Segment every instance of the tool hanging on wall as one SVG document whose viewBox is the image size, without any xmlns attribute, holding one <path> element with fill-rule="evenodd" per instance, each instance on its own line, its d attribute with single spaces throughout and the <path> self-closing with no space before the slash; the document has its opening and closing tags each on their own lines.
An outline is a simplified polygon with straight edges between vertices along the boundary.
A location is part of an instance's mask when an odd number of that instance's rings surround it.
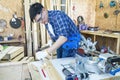
<svg viewBox="0 0 120 80">
<path fill-rule="evenodd" d="M 76 21 L 77 22 L 75 17 L 76 13 L 75 15 L 76 11 L 76 3 L 73 3 L 72 10 L 73 16 L 73 20 L 76 25 Z"/>
<path fill-rule="evenodd" d="M 21 21 L 17 16 L 15 11 L 15 14 L 13 14 L 13 17 L 10 21 L 10 26 L 15 29 L 19 28 L 21 25 Z"/>
<path fill-rule="evenodd" d="M 77 19 L 78 24 L 83 23 L 84 19 L 83 16 L 78 16 Z"/>
<path fill-rule="evenodd" d="M 108 18 L 109 17 L 108 13 L 104 13 L 104 18 Z"/>
<path fill-rule="evenodd" d="M 115 7 L 117 3 L 116 2 L 115 0 L 111 0 L 109 4 L 111 8 L 112 7 Z"/>
<path fill-rule="evenodd" d="M 4 39 L 1 35 L 0 37 L 0 41 L 3 41 Z"/>
<path fill-rule="evenodd" d="M 4 32 L 4 30 L 7 26 L 7 21 L 3 19 L 0 19 L 0 32 Z"/>
<path fill-rule="evenodd" d="M 116 18 L 115 23 L 115 27 L 117 27 L 118 23 L 118 15 L 120 12 L 120 10 L 115 10 L 113 13 L 114 16 L 115 14 Z"/>
<path fill-rule="evenodd" d="M 116 10 L 112 13 L 115 15 L 118 15 L 120 12 L 120 10 Z"/>
<path fill-rule="evenodd" d="M 99 8 L 104 8 L 103 2 L 101 0 L 100 3 Z"/>
</svg>

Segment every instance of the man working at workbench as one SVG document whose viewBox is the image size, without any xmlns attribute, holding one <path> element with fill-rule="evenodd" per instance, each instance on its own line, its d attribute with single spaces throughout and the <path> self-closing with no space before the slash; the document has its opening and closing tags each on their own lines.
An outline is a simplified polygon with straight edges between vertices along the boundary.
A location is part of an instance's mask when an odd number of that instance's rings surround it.
<svg viewBox="0 0 120 80">
<path fill-rule="evenodd" d="M 30 18 L 32 22 L 34 21 L 36 22 L 45 24 L 46 29 L 47 29 L 49 34 L 51 38 L 54 43 L 52 46 L 47 49 L 43 51 L 38 52 L 38 54 L 42 54 L 46 55 L 43 57 L 49 56 L 53 51 L 57 50 L 57 58 L 72 57 L 75 55 L 75 51 L 78 47 L 78 43 L 79 43 L 81 39 L 81 35 L 80 35 L 79 31 L 74 23 L 64 12 L 56 10 L 51 10 L 49 11 L 45 9 L 41 3 L 35 3 L 31 5 L 29 10 L 30 16 Z M 74 51 L 73 48 L 75 49 Z"/>
</svg>

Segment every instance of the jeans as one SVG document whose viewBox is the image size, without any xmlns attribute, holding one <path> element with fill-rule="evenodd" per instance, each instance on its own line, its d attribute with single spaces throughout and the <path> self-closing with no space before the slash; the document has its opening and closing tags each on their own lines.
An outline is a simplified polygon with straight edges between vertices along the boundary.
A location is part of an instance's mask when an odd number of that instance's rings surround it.
<svg viewBox="0 0 120 80">
<path fill-rule="evenodd" d="M 74 57 L 76 53 L 77 50 L 72 50 L 74 49 L 68 50 L 66 50 L 61 47 L 58 49 L 57 50 L 57 58 L 61 58 L 70 57 Z"/>
</svg>

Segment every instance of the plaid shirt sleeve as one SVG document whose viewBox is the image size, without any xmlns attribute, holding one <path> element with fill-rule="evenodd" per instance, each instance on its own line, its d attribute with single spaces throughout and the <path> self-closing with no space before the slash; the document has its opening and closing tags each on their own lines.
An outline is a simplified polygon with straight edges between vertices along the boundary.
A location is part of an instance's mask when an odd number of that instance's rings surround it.
<svg viewBox="0 0 120 80">
<path fill-rule="evenodd" d="M 68 26 L 69 23 L 68 16 L 63 13 L 65 12 L 60 12 L 57 17 L 57 21 L 56 19 L 57 23 L 57 26 L 55 27 L 59 28 L 57 30 L 57 35 L 66 37 L 67 39 L 69 36 L 69 24 Z"/>
</svg>

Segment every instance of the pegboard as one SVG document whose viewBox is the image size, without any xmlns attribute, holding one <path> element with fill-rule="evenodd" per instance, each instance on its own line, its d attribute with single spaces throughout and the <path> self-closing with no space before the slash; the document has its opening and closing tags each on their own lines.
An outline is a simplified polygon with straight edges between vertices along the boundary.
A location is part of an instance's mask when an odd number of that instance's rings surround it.
<svg viewBox="0 0 120 80">
<path fill-rule="evenodd" d="M 116 15 L 115 15 L 112 13 L 116 10 L 120 10 L 118 2 L 120 0 L 96 0 L 96 13 L 95 24 L 97 27 L 98 25 L 100 29 L 104 29 L 115 30 L 120 30 L 120 21 L 119 23 L 120 19 L 120 14 Z M 116 6 L 112 7 L 110 7 L 110 2 L 112 1 L 116 1 Z M 103 6 L 104 7 L 100 8 L 100 2 L 102 2 Z M 108 16 L 108 18 L 105 18 L 104 15 L 106 12 Z"/>
<path fill-rule="evenodd" d="M 18 38 L 19 35 L 24 35 L 24 29 L 21 27 L 17 29 L 12 28 L 9 23 L 9 22 L 13 16 L 13 15 L 16 11 L 17 15 L 17 17 L 23 17 L 24 13 L 23 8 L 23 0 L 0 0 L 0 16 L 1 14 L 0 19 L 3 19 L 7 21 L 7 28 L 5 28 L 4 32 L 0 33 L 0 35 L 4 36 L 8 36 L 10 34 L 14 34 L 14 37 L 17 38 Z"/>
</svg>

